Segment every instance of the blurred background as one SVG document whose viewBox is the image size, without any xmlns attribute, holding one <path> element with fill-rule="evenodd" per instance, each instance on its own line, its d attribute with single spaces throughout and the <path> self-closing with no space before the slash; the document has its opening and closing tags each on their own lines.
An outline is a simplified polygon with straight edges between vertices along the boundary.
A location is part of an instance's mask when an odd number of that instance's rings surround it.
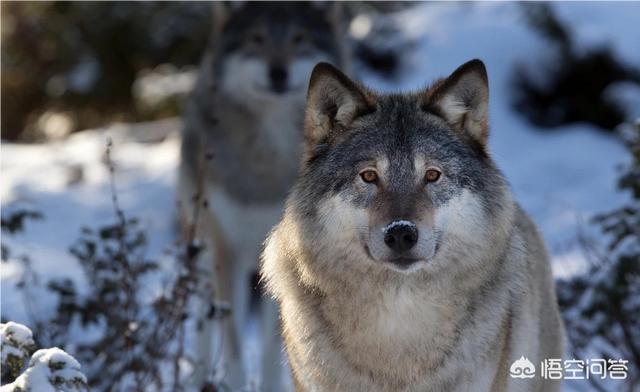
<svg viewBox="0 0 640 392">
<path fill-rule="evenodd" d="M 32 328 L 38 347 L 59 346 L 78 358 L 94 390 L 125 390 L 125 378 L 152 383 L 152 390 L 175 390 L 188 366 L 187 336 L 169 332 L 188 321 L 188 314 L 174 315 L 166 306 L 184 283 L 174 261 L 184 256 L 174 228 L 175 183 L 182 109 L 195 83 L 200 61 L 213 27 L 211 3 L 197 2 L 1 2 L 1 88 L 2 322 L 17 321 Z M 382 91 L 418 89 L 470 59 L 481 58 L 488 67 L 491 93 L 491 152 L 513 187 L 517 199 L 538 224 L 550 250 L 570 344 L 566 358 L 627 360 L 628 376 L 625 380 L 602 379 L 566 380 L 564 390 L 627 391 L 640 390 L 640 127 L 640 27 L 640 3 L 473 3 L 345 2 L 342 18 L 348 32 L 344 37 L 354 54 L 353 77 Z M 146 267 L 122 272 L 144 289 L 131 295 L 139 302 L 134 314 L 148 325 L 132 325 L 131 319 L 114 320 L 104 301 L 119 290 L 96 278 L 112 260 L 95 252 L 108 254 L 124 234 L 113 227 L 124 227 L 129 241 L 127 263 Z M 160 340 L 171 342 L 165 352 L 152 352 L 151 347 Z M 3 384 L 16 377 L 2 370 Z M 167 380 L 165 369 L 174 369 L 173 383 Z M 156 336 L 149 331 L 164 328 L 166 335 Z M 112 194 L 118 194 L 115 214 Z M 162 319 L 178 320 L 164 325 Z"/>
</svg>

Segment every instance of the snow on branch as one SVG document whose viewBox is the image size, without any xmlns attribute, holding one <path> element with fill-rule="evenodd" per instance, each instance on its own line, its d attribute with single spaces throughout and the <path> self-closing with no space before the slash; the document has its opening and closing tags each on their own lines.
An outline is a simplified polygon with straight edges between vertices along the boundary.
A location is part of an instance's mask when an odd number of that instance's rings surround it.
<svg viewBox="0 0 640 392">
<path fill-rule="evenodd" d="M 77 360 L 59 348 L 42 349 L 35 352 L 31 358 L 27 368 L 19 377 L 15 377 L 23 368 L 31 352 L 36 349 L 31 330 L 25 326 L 14 322 L 0 324 L 2 368 L 3 378 L 15 378 L 13 382 L 0 387 L 0 392 L 80 392 L 89 391 L 86 378 L 81 371 L 81 367 Z"/>
</svg>

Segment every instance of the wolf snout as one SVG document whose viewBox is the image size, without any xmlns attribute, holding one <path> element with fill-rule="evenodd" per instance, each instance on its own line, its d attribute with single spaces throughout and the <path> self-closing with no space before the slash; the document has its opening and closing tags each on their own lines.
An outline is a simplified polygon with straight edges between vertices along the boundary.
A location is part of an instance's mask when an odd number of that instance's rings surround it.
<svg viewBox="0 0 640 392">
<path fill-rule="evenodd" d="M 402 253 L 409 250 L 415 246 L 418 240 L 418 230 L 415 224 L 409 221 L 394 221 L 384 228 L 384 243 L 396 253 Z"/>
<path fill-rule="evenodd" d="M 277 93 L 283 93 L 287 90 L 287 86 L 288 72 L 285 66 L 279 65 L 272 65 L 269 69 L 269 77 L 271 85 L 272 90 Z"/>
</svg>

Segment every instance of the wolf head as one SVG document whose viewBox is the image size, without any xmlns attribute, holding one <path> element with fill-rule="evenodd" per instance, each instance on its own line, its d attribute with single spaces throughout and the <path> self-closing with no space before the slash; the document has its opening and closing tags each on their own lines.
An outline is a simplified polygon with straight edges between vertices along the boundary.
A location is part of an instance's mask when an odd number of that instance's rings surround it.
<svg viewBox="0 0 640 392">
<path fill-rule="evenodd" d="M 353 82 L 331 65 L 319 64 L 314 69 L 310 81 L 305 118 L 305 148 L 300 179 L 290 199 L 288 209 L 299 223 L 297 230 L 307 251 L 318 256 L 311 258 L 338 270 L 353 268 L 381 268 L 407 272 L 419 270 L 436 271 L 464 263 L 470 266 L 480 262 L 507 233 L 513 205 L 506 183 L 487 153 L 488 119 L 488 83 L 486 69 L 481 61 L 473 60 L 461 66 L 452 75 L 417 93 L 384 95 L 375 93 Z"/>
<path fill-rule="evenodd" d="M 309 2 L 245 2 L 247 3 L 216 4 L 214 10 L 216 30 L 212 42 L 217 57 L 220 86 L 227 96 L 235 98 L 240 102 L 251 100 L 284 100 L 293 97 L 303 101 L 310 73 L 314 65 L 321 61 L 340 63 L 342 55 L 338 38 L 339 20 L 335 6 L 325 5 L 315 5 Z"/>
</svg>

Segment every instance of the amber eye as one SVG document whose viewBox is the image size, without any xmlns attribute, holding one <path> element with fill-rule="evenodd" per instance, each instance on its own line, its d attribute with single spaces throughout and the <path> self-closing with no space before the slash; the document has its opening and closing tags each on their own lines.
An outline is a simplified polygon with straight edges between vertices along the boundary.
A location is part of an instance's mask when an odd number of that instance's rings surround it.
<svg viewBox="0 0 640 392">
<path fill-rule="evenodd" d="M 426 182 L 431 183 L 431 182 L 435 182 L 440 178 L 441 172 L 435 169 L 429 169 L 426 171 L 425 178 Z"/>
<path fill-rule="evenodd" d="M 377 173 L 373 170 L 365 170 L 360 173 L 360 176 L 364 182 L 369 183 L 373 183 L 377 182 L 378 178 L 378 177 Z"/>
</svg>

